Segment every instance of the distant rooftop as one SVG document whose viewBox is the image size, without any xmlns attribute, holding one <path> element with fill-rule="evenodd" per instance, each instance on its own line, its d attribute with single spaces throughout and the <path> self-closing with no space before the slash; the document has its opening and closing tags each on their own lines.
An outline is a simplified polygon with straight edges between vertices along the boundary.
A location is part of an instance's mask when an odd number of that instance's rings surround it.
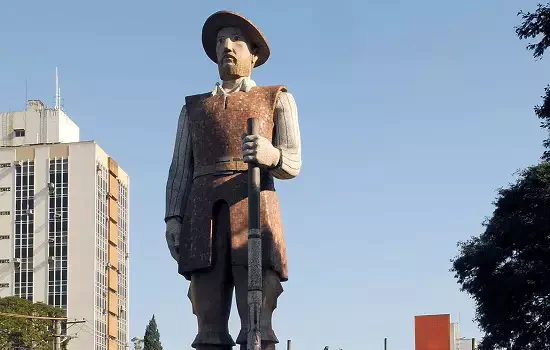
<svg viewBox="0 0 550 350">
<path fill-rule="evenodd" d="M 63 110 L 62 106 L 58 104 L 53 108 L 47 108 L 43 102 L 36 99 L 28 100 L 24 111 L 6 112 L 0 111 L 0 147 L 11 147 L 35 144 L 57 143 L 78 142 L 80 134 L 79 128 Z"/>
</svg>

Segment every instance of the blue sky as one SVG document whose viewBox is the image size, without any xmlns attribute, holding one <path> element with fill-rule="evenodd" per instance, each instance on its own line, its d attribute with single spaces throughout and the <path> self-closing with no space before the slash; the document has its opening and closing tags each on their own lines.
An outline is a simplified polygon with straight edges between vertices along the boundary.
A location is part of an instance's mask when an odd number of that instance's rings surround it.
<svg viewBox="0 0 550 350">
<path fill-rule="evenodd" d="M 59 67 L 65 109 L 81 128 L 81 140 L 96 140 L 131 176 L 131 336 L 141 336 L 151 315 L 155 312 L 165 350 L 188 348 L 196 333 L 196 322 L 186 295 L 188 283 L 180 277 L 166 247 L 163 222 L 165 181 L 172 153 L 177 117 L 186 95 L 210 91 L 218 79 L 216 66 L 205 56 L 200 39 L 201 26 L 208 15 L 223 8 L 241 12 L 253 20 L 267 36 L 273 53 L 269 61 L 252 75 L 258 84 L 286 84 L 297 100 L 303 143 L 303 173 L 295 180 L 277 183 L 288 247 L 290 275 L 273 321 L 283 349 L 285 340 L 291 338 L 295 349 L 380 349 L 386 336 L 391 349 L 414 349 L 414 315 L 426 313 L 451 313 L 456 321 L 460 317 L 463 335 L 479 337 L 471 300 L 460 291 L 449 270 L 451 258 L 457 253 L 456 242 L 480 233 L 484 217 L 492 214 L 495 190 L 513 180 L 515 171 L 538 161 L 544 135 L 532 110 L 550 79 L 547 62 L 534 61 L 514 32 L 519 9 L 535 9 L 536 1 L 347 1 L 330 2 L 190 1 L 137 2 L 133 1 L 5 1 L 0 1 L 0 110 L 22 110 L 25 102 L 25 78 L 28 82 L 28 96 L 53 104 L 55 66 Z M 235 338 L 239 327 L 235 309 L 230 326 Z"/>
</svg>

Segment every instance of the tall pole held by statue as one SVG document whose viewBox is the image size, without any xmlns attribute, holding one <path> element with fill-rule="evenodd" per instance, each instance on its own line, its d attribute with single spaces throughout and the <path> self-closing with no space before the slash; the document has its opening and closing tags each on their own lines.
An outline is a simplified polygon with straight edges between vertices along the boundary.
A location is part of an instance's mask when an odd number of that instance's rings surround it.
<svg viewBox="0 0 550 350">
<path fill-rule="evenodd" d="M 260 169 L 258 165 L 250 163 L 248 165 L 248 271 L 248 307 L 249 323 L 247 346 L 247 350 L 261 350 L 260 312 L 262 301 L 262 243 L 260 227 Z M 259 128 L 257 119 L 251 118 L 247 120 L 247 131 L 249 135 L 255 135 L 259 133 Z"/>
</svg>

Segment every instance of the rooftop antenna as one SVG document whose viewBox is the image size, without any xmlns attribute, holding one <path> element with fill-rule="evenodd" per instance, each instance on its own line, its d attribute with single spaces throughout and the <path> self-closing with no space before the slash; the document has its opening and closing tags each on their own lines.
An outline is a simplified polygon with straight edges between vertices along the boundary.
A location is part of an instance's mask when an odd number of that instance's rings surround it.
<svg viewBox="0 0 550 350">
<path fill-rule="evenodd" d="M 59 110 L 61 108 L 60 103 L 61 98 L 60 95 L 59 81 L 58 74 L 58 67 L 56 67 L 56 86 L 55 105 L 55 110 Z"/>
</svg>

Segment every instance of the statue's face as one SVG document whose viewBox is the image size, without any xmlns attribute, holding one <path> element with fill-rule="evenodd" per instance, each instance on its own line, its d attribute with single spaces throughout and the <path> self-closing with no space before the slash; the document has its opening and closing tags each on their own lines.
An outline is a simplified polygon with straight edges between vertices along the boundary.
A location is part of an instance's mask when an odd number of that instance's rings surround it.
<svg viewBox="0 0 550 350">
<path fill-rule="evenodd" d="M 237 79 L 241 77 L 249 77 L 256 61 L 255 51 L 249 41 L 239 28 L 231 27 L 220 29 L 217 36 L 216 52 L 220 77 L 223 81 Z"/>
</svg>

